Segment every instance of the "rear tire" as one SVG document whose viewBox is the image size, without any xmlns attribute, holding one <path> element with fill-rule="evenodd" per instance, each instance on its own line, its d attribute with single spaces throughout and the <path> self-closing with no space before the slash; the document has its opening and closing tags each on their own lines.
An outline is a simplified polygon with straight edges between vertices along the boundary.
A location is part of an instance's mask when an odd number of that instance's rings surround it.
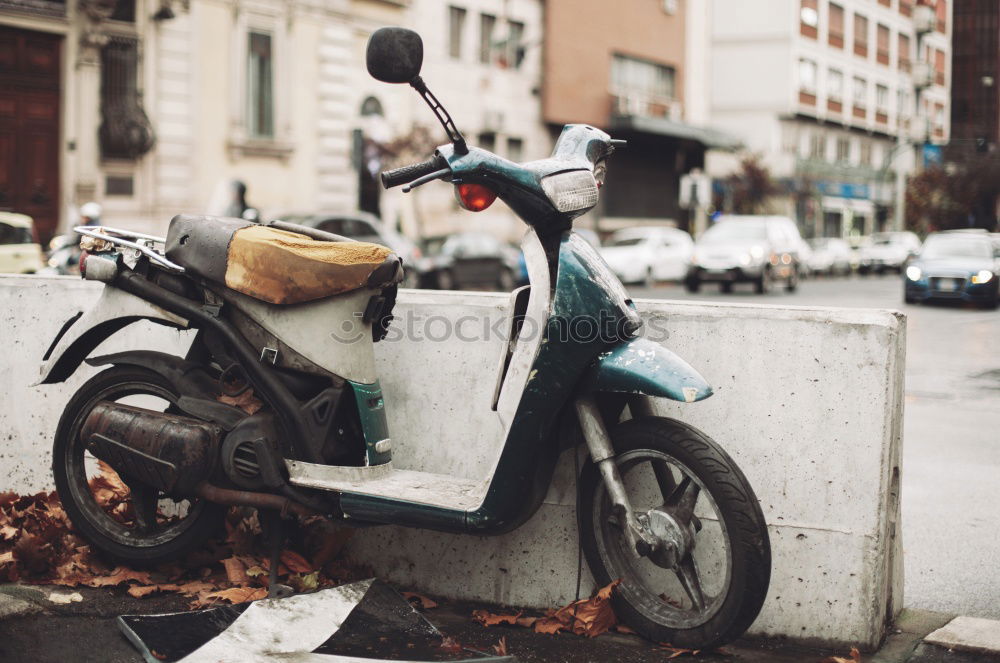
<svg viewBox="0 0 1000 663">
<path fill-rule="evenodd" d="M 772 283 L 772 275 L 769 267 L 764 267 L 760 275 L 755 282 L 755 292 L 758 294 L 766 294 L 770 292 Z"/>
<path fill-rule="evenodd" d="M 657 465 L 669 468 L 671 478 L 677 470 L 682 480 L 673 486 L 697 486 L 694 511 L 701 516 L 692 518 L 699 556 L 691 559 L 704 605 L 699 609 L 683 592 L 676 594 L 677 585 L 670 585 L 671 574 L 676 572 L 628 549 L 620 529 L 608 520 L 610 501 L 598 467 L 589 461 L 581 473 L 577 509 L 582 548 L 594 578 L 600 587 L 622 578 L 612 598 L 617 617 L 649 640 L 691 649 L 707 649 L 720 646 L 741 636 L 759 614 L 768 590 L 771 566 L 771 554 L 766 524 L 758 500 L 742 472 L 724 450 L 703 433 L 678 421 L 659 417 L 643 417 L 619 424 L 611 431 L 617 462 L 637 516 L 649 500 L 657 501 L 663 489 L 648 491 L 650 483 L 634 482 L 642 463 L 649 462 L 651 479 Z M 706 545 L 722 541 L 729 564 L 718 565 L 702 555 Z M 726 578 L 714 597 L 711 587 L 721 574 Z M 650 573 L 657 573 L 666 584 L 654 580 L 650 588 Z M 708 506 L 714 508 L 715 518 L 705 515 Z M 665 595 L 673 586 L 674 598 Z"/>
<path fill-rule="evenodd" d="M 87 483 L 84 446 L 79 437 L 79 432 L 88 414 L 99 401 L 112 401 L 130 396 L 144 395 L 175 403 L 180 396 L 161 375 L 147 369 L 128 366 L 116 366 L 103 371 L 89 380 L 72 396 L 59 421 L 53 446 L 53 472 L 57 490 L 64 509 L 75 528 L 98 550 L 117 560 L 133 566 L 145 566 L 175 560 L 200 547 L 212 536 L 220 533 L 225 507 L 202 500 L 190 500 L 186 514 L 173 522 L 167 522 L 151 531 L 143 532 L 134 526 L 130 528 L 112 517 L 95 498 Z"/>
<path fill-rule="evenodd" d="M 727 294 L 732 293 L 733 289 L 733 283 L 729 281 L 720 282 L 720 292 Z"/>
<path fill-rule="evenodd" d="M 698 293 L 700 289 L 701 283 L 700 279 L 696 277 L 690 277 L 690 276 L 685 279 L 685 289 L 690 293 Z"/>
</svg>

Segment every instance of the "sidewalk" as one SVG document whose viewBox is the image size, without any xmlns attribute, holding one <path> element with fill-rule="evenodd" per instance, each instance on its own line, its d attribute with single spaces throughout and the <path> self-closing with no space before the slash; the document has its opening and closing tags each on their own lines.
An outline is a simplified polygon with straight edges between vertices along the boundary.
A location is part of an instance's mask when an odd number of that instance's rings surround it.
<svg viewBox="0 0 1000 663">
<path fill-rule="evenodd" d="M 0 661 L 7 663 L 138 663 L 143 659 L 122 636 L 114 619 L 121 614 L 147 614 L 185 611 L 187 600 L 174 594 L 134 599 L 123 588 L 103 589 L 8 585 L 0 587 Z M 423 613 L 442 633 L 469 650 L 493 654 L 503 638 L 507 652 L 523 662 L 550 663 L 625 661 L 641 663 L 666 661 L 674 652 L 630 635 L 608 633 L 592 639 L 567 634 L 543 635 L 521 627 L 483 627 L 471 619 L 471 611 L 492 606 L 454 601 L 441 601 L 439 606 Z M 905 611 L 894 632 L 878 652 L 861 656 L 864 663 L 967 663 L 1000 660 L 1000 622 L 960 619 L 952 623 L 952 616 L 936 613 Z M 780 642 L 742 641 L 726 646 L 724 652 L 677 657 L 711 663 L 820 663 L 832 655 L 850 660 L 849 652 L 804 648 Z M 405 651 L 405 633 L 398 642 L 386 643 L 388 648 Z"/>
</svg>

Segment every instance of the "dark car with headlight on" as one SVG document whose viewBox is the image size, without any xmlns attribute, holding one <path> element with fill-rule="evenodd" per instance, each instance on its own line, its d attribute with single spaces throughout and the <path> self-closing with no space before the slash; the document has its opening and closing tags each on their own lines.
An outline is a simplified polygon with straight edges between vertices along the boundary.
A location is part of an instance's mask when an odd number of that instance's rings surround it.
<svg viewBox="0 0 1000 663">
<path fill-rule="evenodd" d="M 933 299 L 953 300 L 977 303 L 989 308 L 997 308 L 1000 297 L 1000 251 L 986 234 L 957 231 L 944 231 L 929 235 L 917 257 L 906 267 L 904 275 L 904 300 L 909 304 Z"/>
</svg>

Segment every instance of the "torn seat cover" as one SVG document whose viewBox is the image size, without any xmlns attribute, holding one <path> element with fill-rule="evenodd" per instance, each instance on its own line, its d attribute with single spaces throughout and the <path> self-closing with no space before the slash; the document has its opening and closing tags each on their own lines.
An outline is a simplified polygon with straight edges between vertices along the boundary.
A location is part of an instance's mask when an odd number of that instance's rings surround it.
<svg viewBox="0 0 1000 663">
<path fill-rule="evenodd" d="M 257 299 L 273 304 L 295 304 L 332 296 L 364 287 L 379 288 L 398 281 L 400 260 L 390 249 L 376 244 L 352 241 L 335 242 L 317 240 L 302 234 L 251 223 L 241 219 L 186 215 L 178 215 L 171 220 L 166 243 L 166 256 L 189 271 Z"/>
</svg>

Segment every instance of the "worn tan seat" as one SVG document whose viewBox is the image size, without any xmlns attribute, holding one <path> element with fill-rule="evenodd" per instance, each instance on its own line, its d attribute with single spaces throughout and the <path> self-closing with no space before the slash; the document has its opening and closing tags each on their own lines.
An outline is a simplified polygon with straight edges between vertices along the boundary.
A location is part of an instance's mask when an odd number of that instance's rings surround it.
<svg viewBox="0 0 1000 663">
<path fill-rule="evenodd" d="M 399 281 L 400 261 L 390 249 L 376 244 L 352 241 L 321 241 L 302 234 L 234 219 L 218 219 L 211 217 L 177 216 L 171 222 L 167 240 L 167 256 L 190 271 L 254 298 L 274 304 L 294 304 L 332 296 L 363 287 L 377 288 Z"/>
</svg>

